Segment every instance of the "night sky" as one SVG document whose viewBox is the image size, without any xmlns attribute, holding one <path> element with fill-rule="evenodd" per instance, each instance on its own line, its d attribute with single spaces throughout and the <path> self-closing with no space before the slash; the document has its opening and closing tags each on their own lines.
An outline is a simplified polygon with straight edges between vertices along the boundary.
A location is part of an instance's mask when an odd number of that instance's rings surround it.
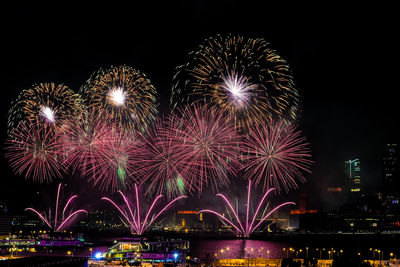
<svg viewBox="0 0 400 267">
<path fill-rule="evenodd" d="M 3 144 L 6 137 L 7 112 L 13 99 L 25 88 L 40 82 L 64 83 L 77 92 L 92 72 L 103 66 L 126 64 L 143 71 L 160 92 L 160 113 L 167 113 L 172 79 L 175 67 L 186 62 L 188 52 L 196 48 L 205 38 L 219 34 L 240 34 L 245 36 L 266 38 L 280 55 L 288 61 L 301 96 L 302 111 L 299 122 L 300 127 L 311 144 L 314 164 L 307 183 L 300 185 L 300 190 L 290 193 L 291 199 L 303 192 L 309 195 L 310 207 L 322 208 L 327 188 L 340 185 L 344 177 L 344 160 L 357 158 L 361 160 L 362 182 L 367 191 L 374 191 L 381 186 L 381 160 L 384 143 L 399 142 L 398 96 L 399 44 L 397 40 L 398 30 L 395 26 L 394 8 L 381 6 L 361 7 L 317 7 L 318 11 L 307 7 L 257 5 L 251 2 L 211 1 L 186 1 L 164 4 L 148 1 L 144 4 L 127 6 L 113 1 L 103 5 L 94 3 L 80 6 L 37 4 L 32 1 L 28 3 L 17 2 L 6 7 L 3 14 L 2 32 L 2 93 L 0 109 L 1 139 Z M 32 202 L 36 192 L 46 189 L 46 185 L 33 184 L 25 181 L 23 177 L 13 175 L 4 157 L 2 148 L 1 165 L 0 200 L 6 202 L 16 213 Z"/>
</svg>

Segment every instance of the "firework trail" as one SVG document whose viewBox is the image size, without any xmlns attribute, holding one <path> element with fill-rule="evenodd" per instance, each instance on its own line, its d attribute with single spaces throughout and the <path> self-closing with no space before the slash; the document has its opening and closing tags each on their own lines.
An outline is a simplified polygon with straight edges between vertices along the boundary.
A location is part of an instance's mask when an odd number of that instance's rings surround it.
<svg viewBox="0 0 400 267">
<path fill-rule="evenodd" d="M 26 179 L 30 178 L 34 181 L 45 182 L 51 182 L 54 177 L 61 177 L 66 170 L 66 167 L 64 163 L 62 151 L 62 143 L 59 131 L 55 129 L 54 125 L 36 121 L 37 122 L 31 122 L 27 121 L 19 124 L 17 128 L 13 129 L 9 134 L 10 138 L 6 140 L 5 145 L 6 152 L 5 155 L 9 162 L 11 167 L 15 173 L 20 175 L 24 173 Z"/>
<path fill-rule="evenodd" d="M 244 160 L 243 168 L 245 171 L 245 178 L 251 179 L 255 179 L 255 184 L 262 182 L 264 188 L 275 187 L 279 192 L 282 186 L 286 192 L 291 188 L 297 188 L 297 181 L 303 182 L 306 180 L 301 171 L 310 173 L 310 165 L 312 164 L 310 152 L 308 148 L 308 143 L 305 142 L 305 138 L 301 136 L 301 132 L 296 130 L 295 126 L 287 124 L 281 121 L 272 123 L 261 127 L 255 127 L 245 136 L 242 148 L 244 153 Z"/>
<path fill-rule="evenodd" d="M 291 72 L 286 61 L 279 56 L 275 50 L 271 49 L 270 44 L 263 39 L 255 39 L 233 36 L 222 37 L 218 35 L 214 38 L 206 39 L 198 49 L 190 54 L 190 61 L 186 64 L 179 67 L 173 79 L 173 84 L 171 100 L 171 105 L 173 109 L 182 104 L 198 102 L 217 107 L 233 118 L 235 126 L 246 129 L 256 124 L 262 125 L 275 119 L 284 119 L 290 121 L 296 118 L 296 112 L 298 108 L 298 92 L 294 85 Z"/>
<path fill-rule="evenodd" d="M 12 106 L 9 112 L 8 123 L 8 128 L 9 132 L 16 128 L 21 122 L 29 122 L 44 121 L 50 124 L 62 125 L 66 120 L 80 114 L 83 109 L 83 103 L 79 95 L 75 93 L 65 85 L 61 84 L 57 85 L 53 83 L 41 83 L 32 87 L 32 88 L 23 90 L 12 104 Z"/>
<path fill-rule="evenodd" d="M 72 201 L 78 197 L 77 195 L 73 195 L 69 197 L 64 207 L 60 213 L 60 200 L 61 182 L 58 187 L 56 200 L 54 212 L 54 216 L 51 216 L 51 209 L 49 209 L 49 214 L 41 213 L 35 209 L 31 208 L 27 208 L 24 210 L 34 212 L 45 224 L 55 232 L 59 232 L 64 229 L 71 225 L 72 221 L 79 215 L 77 214 L 86 213 L 87 215 L 87 211 L 83 209 L 76 210 L 74 211 L 69 207 Z"/>
<path fill-rule="evenodd" d="M 232 216 L 234 219 L 227 218 L 227 217 L 213 210 L 201 210 L 197 213 L 209 213 L 213 214 L 217 216 L 221 219 L 223 223 L 227 225 L 232 226 L 234 232 L 236 236 L 241 237 L 248 237 L 265 221 L 275 212 L 279 209 L 287 205 L 295 205 L 295 202 L 285 202 L 278 205 L 270 210 L 267 214 L 264 213 L 260 216 L 258 224 L 256 221 L 258 215 L 267 197 L 275 188 L 270 188 L 263 196 L 259 203 L 258 202 L 257 208 L 251 219 L 250 215 L 250 211 L 251 187 L 251 180 L 249 180 L 248 189 L 246 209 L 246 215 L 245 219 L 239 217 L 239 214 L 235 210 L 230 202 L 226 196 L 222 194 L 217 194 L 217 196 L 221 197 L 228 206 L 227 211 L 233 214 Z"/>
<path fill-rule="evenodd" d="M 163 196 L 161 195 L 157 195 L 150 206 L 145 216 L 143 221 L 141 215 L 141 205 L 139 199 L 138 187 L 135 183 L 135 205 L 131 205 L 128 201 L 126 196 L 120 191 L 119 192 L 123 199 L 126 206 L 126 209 L 125 209 L 114 202 L 114 201 L 107 197 L 103 197 L 102 199 L 111 203 L 119 212 L 123 217 L 124 222 L 128 224 L 130 228 L 132 234 L 141 235 L 145 232 L 152 223 L 157 219 L 173 204 L 179 200 L 188 197 L 184 196 L 180 196 L 176 198 L 171 201 L 166 205 L 158 212 L 152 212 L 157 203 Z"/>
<path fill-rule="evenodd" d="M 88 107 L 98 113 L 120 123 L 124 128 L 131 129 L 136 129 L 142 131 L 146 128 L 150 121 L 154 119 L 157 112 L 156 90 L 144 74 L 127 66 L 119 66 L 106 69 L 101 69 L 93 74 L 91 77 L 81 89 L 81 94 L 87 102 Z"/>
<path fill-rule="evenodd" d="M 205 106 L 193 105 L 181 110 L 176 114 L 169 117 L 167 130 L 168 134 L 166 139 L 173 138 L 180 146 L 180 148 L 183 152 L 179 162 L 184 163 L 184 170 L 181 174 L 183 178 L 186 182 L 186 186 L 191 189 L 195 188 L 200 194 L 204 185 L 211 185 L 215 191 L 219 186 L 229 184 L 228 174 L 236 175 L 236 170 L 240 168 L 240 151 L 239 146 L 241 142 L 241 138 L 233 125 L 220 110 Z"/>
</svg>

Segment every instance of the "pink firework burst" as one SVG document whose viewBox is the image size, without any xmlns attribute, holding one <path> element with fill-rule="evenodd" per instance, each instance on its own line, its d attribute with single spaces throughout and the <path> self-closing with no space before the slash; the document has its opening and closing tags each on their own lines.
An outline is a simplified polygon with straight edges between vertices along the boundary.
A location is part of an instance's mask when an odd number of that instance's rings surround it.
<svg viewBox="0 0 400 267">
<path fill-rule="evenodd" d="M 250 204 L 251 194 L 251 180 L 249 180 L 248 189 L 246 211 L 246 215 L 245 219 L 241 218 L 235 210 L 230 202 L 226 196 L 222 194 L 217 194 L 217 196 L 221 197 L 228 206 L 227 211 L 233 215 L 228 218 L 217 211 L 207 209 L 199 211 L 198 213 L 210 213 L 215 215 L 219 217 L 224 224 L 232 227 L 232 229 L 236 236 L 241 237 L 249 237 L 257 228 L 261 226 L 263 222 L 267 221 L 271 215 L 279 209 L 287 205 L 295 205 L 295 202 L 285 202 L 278 205 L 266 213 L 266 208 L 259 218 L 259 223 L 256 222 L 258 215 L 268 195 L 275 189 L 271 188 L 264 194 L 262 198 L 258 204 L 255 212 L 251 218 L 249 213 L 251 202 Z M 232 217 L 235 219 L 230 219 Z"/>
<path fill-rule="evenodd" d="M 104 152 L 107 144 L 107 139 L 112 129 L 112 125 L 109 120 L 100 115 L 93 112 L 81 115 L 68 120 L 66 125 L 64 126 L 65 130 L 65 134 L 63 136 L 64 152 L 66 156 L 66 165 L 72 168 L 73 171 L 79 170 L 83 173 L 88 174 L 88 169 L 93 169 L 93 166 L 97 165 L 95 159 Z M 94 172 L 90 174 L 96 181 L 96 173 Z"/>
<path fill-rule="evenodd" d="M 226 186 L 229 182 L 228 175 L 235 175 L 240 166 L 240 150 L 241 138 L 230 119 L 217 109 L 204 106 L 195 105 L 192 107 L 187 107 L 179 112 L 180 114 L 171 116 L 169 120 L 168 134 L 181 145 L 183 153 L 180 162 L 185 162 L 185 173 L 181 175 L 187 183 L 187 188 L 196 188 L 200 194 L 204 186 L 210 185 L 215 190 L 220 186 Z"/>
<path fill-rule="evenodd" d="M 161 194 L 164 190 L 169 198 L 183 193 L 183 187 L 185 183 L 186 169 L 184 160 L 186 156 L 181 144 L 177 140 L 168 130 L 165 121 L 158 119 L 152 127 L 147 128 L 146 132 L 142 135 L 143 145 L 140 149 L 141 153 L 137 162 L 137 176 L 141 177 L 140 184 L 147 183 L 149 188 L 146 190 L 146 194 L 153 194 L 151 193 Z M 176 182 L 177 178 L 180 183 Z"/>
<path fill-rule="evenodd" d="M 172 205 L 179 200 L 188 197 L 182 196 L 177 197 L 164 206 L 160 211 L 156 212 L 153 211 L 157 203 L 163 196 L 158 194 L 153 201 L 149 208 L 145 214 L 144 221 L 141 215 L 141 205 L 137 186 L 135 183 L 135 199 L 133 205 L 130 204 L 126 196 L 120 191 L 119 192 L 123 199 L 126 207 L 121 206 L 115 203 L 114 201 L 107 197 L 103 197 L 102 199 L 111 203 L 119 212 L 122 216 L 125 223 L 130 226 L 131 233 L 133 234 L 142 235 L 154 221 L 155 221 Z"/>
<path fill-rule="evenodd" d="M 310 159 L 311 155 L 304 137 L 301 136 L 301 132 L 296 130 L 294 126 L 283 122 L 279 122 L 253 128 L 248 135 L 245 136 L 243 148 L 245 161 L 243 168 L 245 171 L 245 178 L 251 179 L 255 179 L 255 184 L 262 182 L 265 189 L 271 186 L 275 187 L 279 192 L 282 186 L 286 192 L 291 188 L 297 188 L 297 180 L 304 182 L 305 178 L 302 173 L 302 171 L 310 173 L 310 167 L 312 163 Z"/>
<path fill-rule="evenodd" d="M 61 177 L 66 170 L 63 157 L 62 148 L 62 142 L 59 133 L 52 124 L 37 122 L 24 122 L 10 132 L 10 139 L 6 140 L 6 150 L 8 151 L 5 155 L 9 162 L 12 168 L 16 174 L 21 174 L 25 173 L 25 178 L 32 178 L 33 181 L 46 182 L 51 182 L 54 177 Z"/>
<path fill-rule="evenodd" d="M 134 178 L 136 158 L 141 153 L 137 152 L 140 148 L 141 141 L 136 133 L 132 131 L 126 131 L 115 125 L 107 130 L 97 148 L 96 153 L 92 153 L 86 160 L 88 164 L 82 168 L 83 170 L 83 175 L 90 177 L 94 184 L 94 186 L 98 186 L 102 190 L 114 192 L 116 191 L 130 186 Z"/>
<path fill-rule="evenodd" d="M 49 214 L 41 213 L 35 209 L 31 208 L 27 208 L 24 210 L 34 212 L 46 225 L 50 227 L 53 231 L 58 232 L 69 227 L 77 217 L 79 214 L 86 213 L 87 215 L 87 211 L 83 209 L 73 211 L 70 207 L 71 202 L 79 196 L 73 195 L 68 198 L 64 207 L 60 213 L 60 193 L 62 184 L 60 183 L 58 187 L 54 213 L 53 217 L 51 214 L 51 207 L 49 210 Z"/>
</svg>

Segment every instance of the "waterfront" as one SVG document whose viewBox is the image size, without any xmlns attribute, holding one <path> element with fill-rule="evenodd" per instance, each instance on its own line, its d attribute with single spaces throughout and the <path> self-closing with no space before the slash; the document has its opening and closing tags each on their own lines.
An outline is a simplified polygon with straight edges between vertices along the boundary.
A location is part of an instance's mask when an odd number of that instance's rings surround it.
<svg viewBox="0 0 400 267">
<path fill-rule="evenodd" d="M 297 259 L 303 262 L 307 259 L 312 263 L 322 263 L 329 267 L 333 260 L 343 259 L 374 260 L 376 264 L 396 259 L 400 253 L 399 235 L 391 234 L 323 234 L 275 234 L 268 237 L 253 239 L 245 239 L 229 238 L 225 236 L 216 236 L 207 238 L 195 237 L 186 238 L 191 243 L 188 251 L 179 255 L 177 262 L 185 262 L 195 265 L 201 264 L 223 266 L 272 266 L 283 259 L 288 258 Z M 78 258 L 83 257 L 95 259 L 97 254 L 103 257 L 121 238 L 117 237 L 101 239 L 98 235 L 96 240 L 90 240 L 82 246 L 74 247 L 44 247 L 36 246 L 36 252 L 17 249 L 11 251 L 14 258 L 37 256 Z M 148 236 L 149 240 L 163 240 L 172 239 L 176 240 L 185 239 L 185 235 L 175 235 L 175 237 Z M 3 254 L 3 258 L 9 258 L 11 254 L 7 255 Z M 131 259 L 130 263 L 134 264 L 135 259 Z M 1 251 L 6 252 L 5 247 Z"/>
</svg>

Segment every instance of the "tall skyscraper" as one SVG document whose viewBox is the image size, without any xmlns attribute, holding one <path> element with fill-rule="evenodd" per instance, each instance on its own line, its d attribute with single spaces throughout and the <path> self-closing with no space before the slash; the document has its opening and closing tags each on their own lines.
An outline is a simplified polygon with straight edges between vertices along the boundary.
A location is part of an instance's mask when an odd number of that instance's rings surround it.
<svg viewBox="0 0 400 267">
<path fill-rule="evenodd" d="M 400 189 L 400 169 L 399 146 L 396 144 L 386 144 L 384 151 L 383 160 L 383 178 L 384 192 L 386 195 L 395 193 L 399 193 Z"/>
<path fill-rule="evenodd" d="M 359 193 L 361 190 L 360 166 L 360 160 L 358 159 L 355 159 L 351 160 L 345 161 L 345 175 L 346 191 L 352 193 Z"/>
</svg>

